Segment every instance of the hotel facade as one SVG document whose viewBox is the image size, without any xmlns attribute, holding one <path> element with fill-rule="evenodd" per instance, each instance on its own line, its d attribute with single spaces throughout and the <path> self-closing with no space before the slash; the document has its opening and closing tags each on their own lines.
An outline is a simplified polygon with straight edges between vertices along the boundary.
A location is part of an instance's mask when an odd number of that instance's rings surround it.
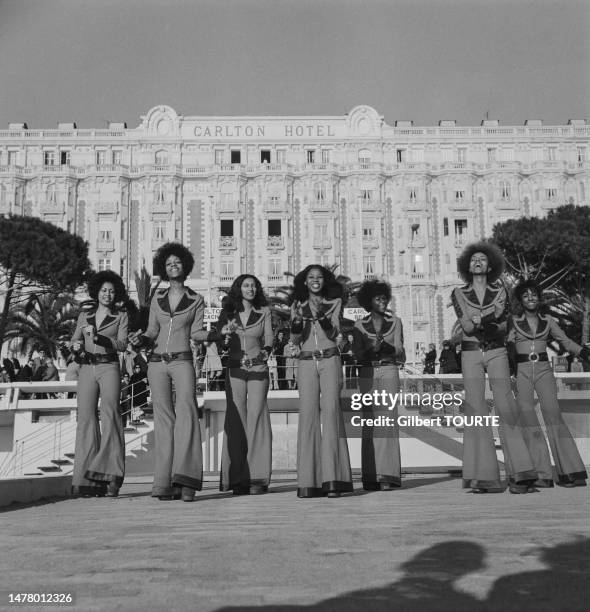
<svg viewBox="0 0 590 612">
<path fill-rule="evenodd" d="M 590 205 L 590 126 L 583 120 L 571 120 L 565 125 L 546 126 L 539 120 L 527 120 L 523 126 L 500 126 L 497 120 L 484 120 L 480 126 L 465 127 L 443 120 L 437 126 L 417 127 L 410 121 L 396 121 L 392 126 L 371 106 L 357 106 L 344 116 L 284 117 L 217 117 L 183 116 L 168 106 L 154 106 L 134 129 L 112 121 L 106 129 L 77 129 L 74 123 L 59 123 L 57 129 L 28 129 L 24 123 L 11 123 L 8 130 L 0 130 L 0 214 L 34 215 L 81 236 L 88 241 L 91 261 L 96 270 L 111 269 L 122 274 L 127 283 L 144 264 L 150 271 L 153 253 L 164 241 L 182 241 L 194 254 L 195 266 L 188 284 L 215 303 L 220 287 L 227 287 L 238 274 L 248 272 L 258 276 L 269 292 L 286 282 L 285 270 L 296 272 L 309 263 L 339 264 L 338 272 L 357 280 L 382 277 L 393 285 L 394 308 L 405 324 L 406 343 L 417 352 L 431 341 L 439 346 L 456 321 L 449 300 L 451 289 L 459 283 L 455 259 L 465 243 L 491 235 L 494 223 L 523 216 L 541 216 L 562 204 Z"/>
</svg>

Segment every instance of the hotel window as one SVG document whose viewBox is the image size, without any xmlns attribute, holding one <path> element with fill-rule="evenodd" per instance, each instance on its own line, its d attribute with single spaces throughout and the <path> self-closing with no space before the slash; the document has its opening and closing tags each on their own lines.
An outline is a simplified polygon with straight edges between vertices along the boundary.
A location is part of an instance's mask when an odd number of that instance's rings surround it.
<svg viewBox="0 0 590 612">
<path fill-rule="evenodd" d="M 321 153 L 322 157 L 322 163 L 330 163 L 330 150 L 326 149 L 323 149 Z"/>
<path fill-rule="evenodd" d="M 121 232 L 120 236 L 121 240 L 125 240 L 127 238 L 128 220 L 124 218 L 121 222 Z"/>
<path fill-rule="evenodd" d="M 376 260 L 375 256 L 363 256 L 363 270 L 365 276 L 376 275 Z"/>
<path fill-rule="evenodd" d="M 106 163 L 106 151 L 102 150 L 98 150 L 100 151 L 96 151 L 95 155 L 96 163 L 97 166 L 105 165 Z"/>
<path fill-rule="evenodd" d="M 358 160 L 360 164 L 370 164 L 371 162 L 372 157 L 371 155 L 371 151 L 367 149 L 363 149 L 358 152 Z"/>
<path fill-rule="evenodd" d="M 359 197 L 362 205 L 369 205 L 373 199 L 373 191 L 368 189 L 361 189 L 359 193 Z"/>
<path fill-rule="evenodd" d="M 586 151 L 585 147 L 578 147 L 577 150 L 577 162 L 582 165 L 585 161 Z"/>
<path fill-rule="evenodd" d="M 234 267 L 233 265 L 233 261 L 229 260 L 222 260 L 220 263 L 220 273 L 221 277 L 228 279 L 233 278 L 234 273 L 233 271 Z"/>
<path fill-rule="evenodd" d="M 111 240 L 112 238 L 112 234 L 111 230 L 102 229 L 100 230 L 99 231 L 99 240 L 102 242 L 106 242 Z"/>
<path fill-rule="evenodd" d="M 363 240 L 368 241 L 372 241 L 374 237 L 374 230 L 375 230 L 374 226 L 370 225 L 366 226 L 363 226 Z"/>
<path fill-rule="evenodd" d="M 282 236 L 281 220 L 279 219 L 268 219 L 268 236 Z"/>
<path fill-rule="evenodd" d="M 241 151 L 239 150 L 231 150 L 230 153 L 230 163 L 233 164 L 240 164 L 241 162 Z"/>
<path fill-rule="evenodd" d="M 397 163 L 401 163 L 405 162 L 406 158 L 406 153 L 404 149 L 397 149 L 396 152 L 396 157 Z"/>
<path fill-rule="evenodd" d="M 166 221 L 153 221 L 153 237 L 155 241 L 164 241 L 166 236 Z"/>
<path fill-rule="evenodd" d="M 319 182 L 314 185 L 314 197 L 316 204 L 321 206 L 325 204 L 326 195 L 325 190 L 325 183 Z"/>
<path fill-rule="evenodd" d="M 269 197 L 269 203 L 271 208 L 279 208 L 280 206 L 280 196 L 276 195 L 273 195 Z"/>
<path fill-rule="evenodd" d="M 55 151 L 44 151 L 44 165 L 47 166 L 51 166 L 55 165 L 56 159 L 55 155 Z"/>
<path fill-rule="evenodd" d="M 166 151 L 159 151 L 155 153 L 155 165 L 168 165 L 169 161 L 168 155 Z"/>
<path fill-rule="evenodd" d="M 444 236 L 448 236 L 449 234 L 449 224 L 448 219 L 449 218 L 445 217 L 443 219 L 443 234 Z"/>
<path fill-rule="evenodd" d="M 314 241 L 319 244 L 326 242 L 328 235 L 328 226 L 327 222 L 316 222 L 314 226 Z"/>
<path fill-rule="evenodd" d="M 120 165 L 122 161 L 122 151 L 120 150 L 113 150 L 112 153 L 112 164 L 115 165 Z"/>
<path fill-rule="evenodd" d="M 220 222 L 220 236 L 234 236 L 234 231 L 233 220 L 229 219 L 222 219 Z"/>
<path fill-rule="evenodd" d="M 546 188 L 545 191 L 545 195 L 547 200 L 555 200 L 557 197 L 557 188 Z"/>
<path fill-rule="evenodd" d="M 412 273 L 415 274 L 423 274 L 424 272 L 423 261 L 423 256 L 419 254 L 415 254 L 413 255 L 412 266 Z"/>
<path fill-rule="evenodd" d="M 458 148 L 456 151 L 456 161 L 459 163 L 465 163 L 466 159 L 466 148 Z"/>
<path fill-rule="evenodd" d="M 419 317 L 424 316 L 424 301 L 423 296 L 421 292 L 416 289 L 412 294 L 412 309 L 413 315 Z"/>
<path fill-rule="evenodd" d="M 282 276 L 281 271 L 281 258 L 270 258 L 269 261 L 269 277 L 277 277 Z"/>
<path fill-rule="evenodd" d="M 510 195 L 510 184 L 506 181 L 502 181 L 500 184 L 500 191 L 501 199 L 504 200 L 509 200 L 511 196 Z"/>
<path fill-rule="evenodd" d="M 224 163 L 224 151 L 222 150 L 215 150 L 214 156 L 215 162 L 214 160 L 215 165 L 220 165 Z"/>
<path fill-rule="evenodd" d="M 497 157 L 497 149 L 495 148 L 488 148 L 487 151 L 487 159 L 488 163 L 492 163 L 496 161 Z"/>
<path fill-rule="evenodd" d="M 260 153 L 260 163 L 263 164 L 270 164 L 271 162 L 271 151 L 269 150 L 261 150 Z"/>
<path fill-rule="evenodd" d="M 555 161 L 557 157 L 557 147 L 548 147 L 547 153 L 549 162 L 550 161 Z"/>
<path fill-rule="evenodd" d="M 306 150 L 306 159 L 307 163 L 311 164 L 315 163 L 315 150 L 313 149 L 308 149 L 310 150 Z"/>
<path fill-rule="evenodd" d="M 586 198 L 585 197 L 585 186 L 583 181 L 581 181 L 579 182 L 580 194 L 580 198 L 583 202 Z"/>
<path fill-rule="evenodd" d="M 123 278 L 125 278 L 126 274 L 125 275 L 126 269 L 126 258 L 124 257 L 122 257 L 120 261 L 120 276 Z"/>
<path fill-rule="evenodd" d="M 417 189 L 416 187 L 413 187 L 409 188 L 409 199 L 412 203 L 413 202 L 417 200 Z"/>
<path fill-rule="evenodd" d="M 100 258 L 98 261 L 98 271 L 101 271 L 112 270 L 112 260 L 109 258 Z"/>
<path fill-rule="evenodd" d="M 285 164 L 286 162 L 286 150 L 277 150 L 276 153 L 276 158 L 277 164 Z"/>
<path fill-rule="evenodd" d="M 467 234 L 467 219 L 454 219 L 454 227 L 455 241 L 461 244 L 465 242 Z"/>
<path fill-rule="evenodd" d="M 16 151 L 8 151 L 8 155 L 7 162 L 8 166 L 13 166 L 17 165 L 18 157 L 18 152 Z"/>
<path fill-rule="evenodd" d="M 464 200 L 465 196 L 465 191 L 463 190 L 456 190 L 455 193 L 455 200 L 460 201 Z"/>
<path fill-rule="evenodd" d="M 61 151 L 60 154 L 60 165 L 65 165 L 69 166 L 70 164 L 70 151 Z"/>
</svg>

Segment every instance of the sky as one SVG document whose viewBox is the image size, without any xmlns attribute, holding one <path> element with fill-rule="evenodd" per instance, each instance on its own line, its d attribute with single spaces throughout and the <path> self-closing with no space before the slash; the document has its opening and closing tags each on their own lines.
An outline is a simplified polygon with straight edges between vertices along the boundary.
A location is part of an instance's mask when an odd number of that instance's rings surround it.
<svg viewBox="0 0 590 612">
<path fill-rule="evenodd" d="M 30 128 L 54 128 L 59 121 L 77 122 L 78 127 L 104 127 L 108 121 L 124 121 L 133 128 L 150 108 L 163 103 L 186 115 L 343 115 L 359 104 L 371 105 L 392 125 L 397 120 L 413 120 L 416 125 L 436 125 L 440 119 L 455 119 L 459 125 L 478 125 L 485 115 L 505 125 L 520 125 L 527 119 L 542 119 L 546 125 L 566 123 L 569 118 L 590 119 L 590 0 L 91 0 L 0 0 L 0 130 L 12 122 L 26 122 Z"/>
</svg>

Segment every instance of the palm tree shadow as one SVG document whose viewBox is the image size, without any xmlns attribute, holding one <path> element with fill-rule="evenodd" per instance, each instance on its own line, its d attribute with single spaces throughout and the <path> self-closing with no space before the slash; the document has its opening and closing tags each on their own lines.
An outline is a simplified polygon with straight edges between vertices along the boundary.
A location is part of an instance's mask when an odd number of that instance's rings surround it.
<svg viewBox="0 0 590 612">
<path fill-rule="evenodd" d="M 475 612 L 488 609 L 478 599 L 455 588 L 454 583 L 464 576 L 485 567 L 485 550 L 478 544 L 466 541 L 450 541 L 434 545 L 422 551 L 401 566 L 404 571 L 402 578 L 396 582 L 380 587 L 353 591 L 307 606 L 297 605 L 237 606 L 220 608 L 215 612 L 293 612 L 297 610 L 307 612 L 390 612 L 394 610 L 402 610 L 406 612 L 439 612 L 443 610 L 451 610 L 455 612 Z"/>
</svg>

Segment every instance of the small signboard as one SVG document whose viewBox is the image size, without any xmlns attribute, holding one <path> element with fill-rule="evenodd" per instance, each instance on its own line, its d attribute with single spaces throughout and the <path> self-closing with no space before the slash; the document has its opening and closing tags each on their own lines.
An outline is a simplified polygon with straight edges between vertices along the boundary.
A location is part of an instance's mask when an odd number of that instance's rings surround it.
<svg viewBox="0 0 590 612">
<path fill-rule="evenodd" d="M 206 323 L 215 323 L 218 321 L 221 310 L 221 308 L 205 308 L 204 321 Z"/>
<path fill-rule="evenodd" d="M 567 356 L 557 356 L 553 358 L 553 368 L 555 372 L 568 372 L 568 363 Z"/>
<path fill-rule="evenodd" d="M 367 311 L 363 308 L 343 308 L 343 314 L 344 318 L 355 321 L 364 317 L 367 315 Z"/>
</svg>

